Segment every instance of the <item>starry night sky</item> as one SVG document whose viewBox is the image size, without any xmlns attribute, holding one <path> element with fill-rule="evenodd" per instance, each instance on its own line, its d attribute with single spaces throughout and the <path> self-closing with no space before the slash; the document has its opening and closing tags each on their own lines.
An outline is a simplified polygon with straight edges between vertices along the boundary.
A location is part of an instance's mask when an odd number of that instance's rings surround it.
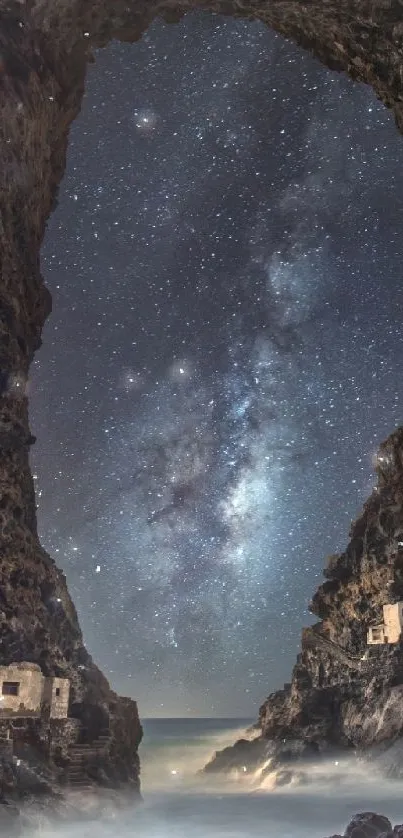
<svg viewBox="0 0 403 838">
<path fill-rule="evenodd" d="M 350 523 L 372 486 L 372 458 L 380 441 L 401 421 L 403 347 L 400 311 L 402 301 L 403 146 L 391 116 L 368 89 L 333 73 L 261 25 L 196 14 L 174 27 L 156 22 L 138 45 L 112 44 L 91 67 L 83 112 L 72 130 L 67 171 L 43 250 L 43 271 L 55 303 L 31 377 L 31 422 L 38 441 L 33 454 L 42 542 L 66 573 L 89 649 L 116 689 L 139 699 L 141 715 L 254 715 L 266 694 L 289 679 L 311 595 L 319 581 L 327 555 L 344 547 Z"/>
</svg>

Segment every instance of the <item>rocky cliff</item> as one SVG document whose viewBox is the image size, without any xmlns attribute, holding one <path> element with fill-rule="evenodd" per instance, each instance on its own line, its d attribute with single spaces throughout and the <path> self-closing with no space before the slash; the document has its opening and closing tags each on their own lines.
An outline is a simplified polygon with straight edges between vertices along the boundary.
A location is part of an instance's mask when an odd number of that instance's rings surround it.
<svg viewBox="0 0 403 838">
<path fill-rule="evenodd" d="M 371 812 L 363 812 L 354 816 L 347 826 L 344 833 L 345 838 L 402 838 L 403 834 L 403 825 L 398 824 L 393 827 L 391 823 L 387 817 Z M 331 838 L 341 838 L 341 836 L 335 835 Z"/>
<path fill-rule="evenodd" d="M 0 664 L 24 660 L 39 663 L 45 673 L 69 676 L 72 683 L 72 713 L 93 740 L 109 724 L 110 746 L 103 761 L 103 782 L 129 781 L 138 786 L 137 746 L 141 733 L 135 703 L 117 698 L 86 652 L 64 577 L 40 546 L 37 535 L 34 490 L 29 465 L 29 448 L 33 442 L 28 423 L 27 381 L 29 366 L 41 339 L 41 330 L 52 303 L 41 278 L 39 256 L 47 219 L 56 202 L 58 186 L 63 175 L 69 127 L 81 107 L 87 62 L 94 60 L 94 50 L 114 38 L 136 41 L 156 15 L 173 22 L 195 7 L 258 19 L 312 51 L 320 60 L 374 86 L 379 97 L 393 109 L 399 126 L 403 125 L 403 32 L 401 0 L 265 0 L 72 0 L 0 0 L 0 599 Z M 281 721 L 289 735 L 304 728 L 306 740 L 323 737 L 371 738 L 367 723 L 361 731 L 359 705 L 343 700 L 339 667 L 318 637 L 335 636 L 347 654 L 356 654 L 363 642 L 363 613 L 376 613 L 391 562 L 396 570 L 388 594 L 395 597 L 399 588 L 399 550 L 392 559 L 393 537 L 386 534 L 398 514 L 390 503 L 382 523 L 375 495 L 354 531 L 350 553 L 336 561 L 329 578 L 315 598 L 314 609 L 323 621 L 315 634 L 305 640 L 290 690 L 266 702 L 261 713 L 262 732 L 268 737 Z M 368 525 L 376 529 L 372 543 L 380 562 L 362 546 L 372 530 L 361 532 Z M 381 678 L 369 680 L 366 696 L 369 702 L 384 683 Z M 325 694 L 328 707 L 334 707 L 337 721 L 330 722 L 323 710 Z M 392 485 L 386 478 L 379 488 L 385 501 Z M 375 565 L 374 579 L 365 583 Z M 388 657 L 382 670 L 393 665 Z M 356 592 L 359 605 L 351 605 Z M 389 703 L 397 702 L 389 690 Z"/>
<path fill-rule="evenodd" d="M 268 760 L 270 770 L 287 770 L 299 759 L 314 759 L 331 749 L 379 755 L 386 771 L 394 774 L 403 772 L 403 642 L 367 646 L 367 632 L 370 625 L 383 622 L 383 605 L 403 601 L 403 428 L 399 428 L 381 445 L 376 461 L 377 483 L 359 518 L 352 524 L 349 545 L 343 554 L 329 557 L 324 573 L 326 579 L 316 592 L 310 606 L 311 612 L 320 618 L 320 622 L 302 632 L 301 652 L 292 673 L 291 683 L 268 697 L 260 709 L 257 738 L 251 742 L 243 741 L 217 755 L 207 769 L 211 771 L 246 765 L 253 769 Z"/>
<path fill-rule="evenodd" d="M 138 745 L 141 738 L 141 729 L 135 702 L 117 698 L 85 649 L 75 609 L 68 592 L 64 575 L 41 547 L 37 534 L 34 487 L 29 465 L 29 449 L 33 442 L 28 423 L 27 380 L 30 361 L 39 345 L 42 325 L 51 307 L 50 296 L 43 284 L 39 264 L 39 255 L 47 217 L 55 201 L 56 189 L 64 171 L 68 126 L 78 111 L 83 93 L 88 50 L 82 46 L 84 39 L 79 20 L 74 14 L 59 27 L 58 13 L 62 19 L 63 4 L 49 3 L 36 2 L 0 2 L 0 316 L 0 665 L 25 661 L 38 663 L 45 675 L 58 675 L 69 678 L 71 683 L 70 716 L 78 723 L 55 733 L 60 760 L 69 761 L 68 749 L 77 743 L 88 744 L 107 734 L 99 761 L 100 771 L 97 779 L 107 785 L 129 782 L 137 793 L 139 786 Z M 33 758 L 59 776 L 52 747 L 45 747 L 45 725 L 30 731 Z M 46 29 L 53 21 L 55 27 L 52 39 Z M 78 28 L 81 46 L 74 48 Z"/>
</svg>

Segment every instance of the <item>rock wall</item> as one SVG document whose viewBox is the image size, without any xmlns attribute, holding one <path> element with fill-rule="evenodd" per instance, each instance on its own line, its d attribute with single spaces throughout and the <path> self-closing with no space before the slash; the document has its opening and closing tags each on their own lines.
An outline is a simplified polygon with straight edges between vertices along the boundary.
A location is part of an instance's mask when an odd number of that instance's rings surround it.
<svg viewBox="0 0 403 838">
<path fill-rule="evenodd" d="M 172 23 L 194 8 L 259 19 L 313 52 L 323 62 L 373 86 L 380 98 L 394 110 L 398 126 L 403 127 L 403 31 L 402 0 L 221 0 L 4 0 L 0 2 L 0 665 L 23 659 L 39 663 L 45 674 L 71 678 L 74 713 L 86 722 L 98 718 L 100 726 L 110 714 L 115 743 L 110 756 L 117 774 L 138 784 L 136 747 L 141 735 L 135 704 L 117 699 L 85 650 L 75 610 L 67 589 L 65 577 L 40 545 L 37 536 L 34 488 L 29 466 L 29 448 L 33 441 L 28 425 L 27 376 L 34 352 L 40 346 L 42 326 L 52 304 L 41 278 L 39 256 L 47 218 L 55 204 L 58 186 L 64 171 L 69 126 L 79 110 L 84 89 L 86 66 L 93 58 L 93 49 L 117 38 L 135 42 L 157 14 Z M 350 557 L 337 563 L 337 573 L 351 575 L 342 580 L 332 576 L 314 598 L 314 611 L 330 620 L 330 626 L 342 633 L 342 641 L 350 651 L 358 649 L 363 638 L 360 620 L 352 616 L 347 630 L 343 621 L 352 601 L 352 593 L 360 589 L 360 568 L 372 567 L 370 558 L 360 558 L 358 545 L 352 547 L 354 573 L 350 573 Z M 298 681 L 314 674 L 314 660 L 305 645 L 290 692 L 288 725 L 295 724 L 298 702 L 295 697 Z M 277 698 L 262 709 L 262 723 L 268 732 L 273 723 Z M 375 575 L 380 596 L 386 571 L 377 565 Z M 368 505 L 368 519 L 377 515 L 377 497 Z M 352 544 L 360 545 L 362 523 L 357 525 Z M 396 564 L 396 586 L 401 584 Z M 362 606 L 366 597 L 360 593 Z"/>
<path fill-rule="evenodd" d="M 258 728 L 260 735 L 252 742 L 242 742 L 220 753 L 207 768 L 212 771 L 239 767 L 244 763 L 252 769 L 269 758 L 271 770 L 325 754 L 334 749 L 379 757 L 379 764 L 386 773 L 402 776 L 403 769 L 403 643 L 375 646 L 367 646 L 367 631 L 370 624 L 383 622 L 383 604 L 403 601 L 403 428 L 399 428 L 382 444 L 376 461 L 377 483 L 359 518 L 351 526 L 349 545 L 343 554 L 330 556 L 324 572 L 326 579 L 314 595 L 309 609 L 320 618 L 320 622 L 302 632 L 301 650 L 292 674 L 292 680 L 284 689 L 269 696 L 260 709 Z"/>
</svg>

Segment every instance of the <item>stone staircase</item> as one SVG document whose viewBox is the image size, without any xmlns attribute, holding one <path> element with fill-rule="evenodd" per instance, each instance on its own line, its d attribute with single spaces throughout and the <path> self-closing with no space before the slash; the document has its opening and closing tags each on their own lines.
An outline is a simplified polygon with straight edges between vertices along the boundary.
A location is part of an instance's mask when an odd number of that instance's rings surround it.
<svg viewBox="0 0 403 838">
<path fill-rule="evenodd" d="M 310 646 L 314 647 L 319 646 L 328 650 L 336 657 L 340 660 L 349 668 L 356 671 L 362 668 L 362 657 L 350 655 L 343 647 L 321 634 L 315 626 L 311 626 L 303 629 L 303 644 L 306 646 Z"/>
<path fill-rule="evenodd" d="M 320 633 L 315 626 L 304 629 L 304 645 L 313 647 L 318 646 L 329 650 L 353 672 L 350 678 L 350 692 L 354 692 L 354 681 L 357 681 L 357 689 L 360 693 L 362 678 L 372 676 L 383 672 L 390 677 L 390 686 L 403 686 L 403 649 L 401 645 L 393 647 L 386 645 L 371 647 L 367 649 L 367 657 L 363 657 L 350 655 L 346 650 Z"/>
<path fill-rule="evenodd" d="M 87 769 L 89 765 L 95 763 L 101 754 L 104 754 L 108 747 L 110 740 L 110 734 L 105 732 L 100 734 L 98 738 L 92 742 L 87 744 L 77 744 L 70 746 L 69 751 L 70 762 L 67 772 L 67 784 L 71 787 L 78 789 L 91 787 L 91 782 L 88 776 Z"/>
</svg>

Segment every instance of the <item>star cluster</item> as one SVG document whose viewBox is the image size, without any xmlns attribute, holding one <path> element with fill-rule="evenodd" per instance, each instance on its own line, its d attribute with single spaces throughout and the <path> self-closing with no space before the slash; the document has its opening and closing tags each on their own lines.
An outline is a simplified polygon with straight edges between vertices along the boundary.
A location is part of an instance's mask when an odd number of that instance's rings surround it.
<svg viewBox="0 0 403 838">
<path fill-rule="evenodd" d="M 55 303 L 31 379 L 31 420 L 38 442 L 33 453 L 42 541 L 66 573 L 89 648 L 116 688 L 139 699 L 142 715 L 252 715 L 265 695 L 289 678 L 311 595 L 320 578 L 326 554 L 345 546 L 349 524 L 372 486 L 372 456 L 380 440 L 401 422 L 403 344 L 400 322 L 402 245 L 398 233 L 403 210 L 402 143 L 390 116 L 369 90 L 331 72 L 259 24 L 192 14 L 175 27 L 156 22 L 136 46 L 117 44 L 99 53 L 90 73 L 83 111 L 72 130 L 67 171 L 58 208 L 50 222 L 43 253 L 43 271 Z"/>
</svg>

